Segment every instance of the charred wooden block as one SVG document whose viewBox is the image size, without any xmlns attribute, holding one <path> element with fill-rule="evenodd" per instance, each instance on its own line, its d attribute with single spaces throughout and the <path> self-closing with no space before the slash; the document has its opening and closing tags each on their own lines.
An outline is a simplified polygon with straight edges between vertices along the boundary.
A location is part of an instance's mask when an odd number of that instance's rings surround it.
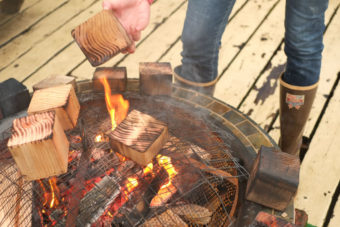
<svg viewBox="0 0 340 227">
<path fill-rule="evenodd" d="M 282 152 L 275 152 L 274 148 L 270 148 L 262 146 L 253 165 L 252 171 L 248 181 L 246 193 L 246 198 L 249 200 L 260 204 L 269 207 L 279 210 L 284 210 L 296 193 L 299 181 L 299 173 L 300 163 L 298 157 Z"/>
<path fill-rule="evenodd" d="M 34 91 L 47 88 L 63 85 L 70 84 L 72 85 L 75 90 L 76 88 L 75 77 L 70 76 L 58 75 L 52 75 L 44 79 L 37 83 L 38 84 L 33 85 L 33 89 Z"/>
<path fill-rule="evenodd" d="M 22 84 L 16 80 L 12 78 L 11 78 L 1 83 L 0 84 L 0 120 L 1 118 L 1 114 L 3 118 L 4 118 L 11 115 L 23 110 L 27 108 L 30 102 L 30 95 L 28 89 Z"/>
<path fill-rule="evenodd" d="M 142 94 L 151 95 L 170 95 L 172 91 L 172 71 L 171 64 L 169 63 L 159 63 L 153 62 L 155 63 L 140 63 L 139 69 L 140 71 L 140 90 Z"/>
<path fill-rule="evenodd" d="M 122 51 L 126 50 L 132 43 L 127 33 L 114 14 L 111 10 L 103 10 L 75 28 L 72 32 L 73 37 L 84 54 L 91 64 L 93 66 L 97 66 L 105 62 Z"/>
<path fill-rule="evenodd" d="M 55 113 L 51 111 L 43 113 L 31 115 L 23 118 L 15 119 L 13 122 L 13 133 L 8 142 L 8 147 L 12 155 L 22 174 L 26 176 L 28 180 L 33 180 L 61 174 L 67 172 L 67 167 L 69 143 L 61 125 Z"/>
<path fill-rule="evenodd" d="M 109 84 L 112 92 L 123 92 L 126 90 L 127 82 L 127 72 L 126 67 L 97 67 L 95 71 L 93 77 L 93 89 L 99 91 L 104 91 L 104 88 L 100 80 L 102 78 L 107 78 Z"/>
<path fill-rule="evenodd" d="M 57 115 L 64 130 L 73 129 L 76 125 L 80 109 L 80 105 L 76 96 L 73 86 L 69 84 L 70 85 L 65 85 L 43 89 L 35 91 L 28 109 L 28 114 L 33 114 L 39 112 L 43 112 L 51 110 L 55 111 Z"/>
<path fill-rule="evenodd" d="M 110 139 L 110 144 L 113 150 L 119 152 L 123 155 L 131 159 L 140 165 L 145 166 L 150 163 L 153 158 L 160 150 L 168 139 L 168 129 L 166 124 L 156 119 L 149 115 L 143 113 L 136 110 L 132 110 L 128 115 L 118 126 L 115 130 L 108 135 Z"/>
<path fill-rule="evenodd" d="M 251 227 L 297 227 L 296 225 L 288 222 L 287 221 L 270 214 L 266 213 L 261 211 L 261 212 L 258 213 L 255 219 L 250 226 Z"/>
</svg>

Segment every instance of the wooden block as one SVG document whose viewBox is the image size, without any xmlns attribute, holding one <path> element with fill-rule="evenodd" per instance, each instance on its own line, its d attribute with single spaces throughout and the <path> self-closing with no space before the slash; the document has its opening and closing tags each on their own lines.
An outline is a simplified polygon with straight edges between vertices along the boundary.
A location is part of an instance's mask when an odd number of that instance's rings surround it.
<svg viewBox="0 0 340 227">
<path fill-rule="evenodd" d="M 34 91 L 47 88 L 53 87 L 61 85 L 71 84 L 75 90 L 76 88 L 75 77 L 70 76 L 58 75 L 52 75 L 46 78 L 34 85 L 33 84 L 33 89 Z"/>
<path fill-rule="evenodd" d="M 253 165 L 252 171 L 248 181 L 246 192 L 246 198 L 249 200 L 260 204 L 269 207 L 279 210 L 284 210 L 296 193 L 299 181 L 299 176 L 300 162 L 298 157 L 282 152 L 275 152 L 274 148 L 270 148 L 262 146 Z"/>
<path fill-rule="evenodd" d="M 255 219 L 250 226 L 251 227 L 297 227 L 296 225 L 288 222 L 287 221 L 270 214 L 266 213 L 261 211 L 261 212 L 258 213 Z"/>
<path fill-rule="evenodd" d="M 30 102 L 30 95 L 28 89 L 22 84 L 15 79 L 11 78 L 1 83 L 0 84 L 0 111 L 3 118 L 7 117 L 18 112 L 23 110 L 27 108 Z"/>
<path fill-rule="evenodd" d="M 128 115 L 118 126 L 115 130 L 108 135 L 110 139 L 110 144 L 113 150 L 119 152 L 123 155 L 131 159 L 140 165 L 145 166 L 151 162 L 151 161 L 164 145 L 168 138 L 168 129 L 166 124 L 156 119 L 151 116 L 138 111 L 139 110 L 132 110 Z"/>
<path fill-rule="evenodd" d="M 34 93 L 30 104 L 28 110 L 28 114 L 33 114 L 39 112 L 43 112 L 51 110 L 55 111 L 57 115 L 64 130 L 73 129 L 76 125 L 80 109 L 80 105 L 76 96 L 73 86 L 69 84 L 70 85 L 64 85 L 38 90 Z"/>
<path fill-rule="evenodd" d="M 172 74 L 173 76 L 171 65 L 170 63 L 160 63 L 155 62 L 151 63 L 140 63 L 139 67 L 140 75 L 140 90 L 142 94 L 151 95 L 171 95 L 172 89 Z"/>
<path fill-rule="evenodd" d="M 126 67 L 97 67 L 95 71 L 93 77 L 93 89 L 97 91 L 104 91 L 104 88 L 101 82 L 100 83 L 100 78 L 107 78 L 109 84 L 112 92 L 123 92 L 126 90 L 127 82 L 127 72 Z"/>
<path fill-rule="evenodd" d="M 157 216 L 146 221 L 142 226 L 145 227 L 150 227 L 169 226 L 184 227 L 188 226 L 179 216 L 169 209 Z"/>
<path fill-rule="evenodd" d="M 63 129 L 60 124 L 59 120 L 56 116 L 55 112 L 51 111 L 50 112 L 40 113 L 13 120 L 13 133 L 8 142 L 8 147 L 14 159 L 22 174 L 29 180 L 35 180 L 65 173 L 67 170 L 69 143 Z"/>
<path fill-rule="evenodd" d="M 104 63 L 114 56 L 122 51 L 126 50 L 132 43 L 128 35 L 123 27 L 115 16 L 112 10 L 103 10 L 75 28 L 72 32 L 72 35 L 75 40 L 80 48 L 83 52 L 92 66 L 97 66 Z"/>
</svg>

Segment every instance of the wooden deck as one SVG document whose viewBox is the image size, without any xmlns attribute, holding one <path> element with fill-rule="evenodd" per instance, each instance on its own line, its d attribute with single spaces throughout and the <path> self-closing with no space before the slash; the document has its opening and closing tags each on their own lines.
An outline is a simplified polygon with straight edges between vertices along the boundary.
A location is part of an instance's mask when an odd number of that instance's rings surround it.
<svg viewBox="0 0 340 227">
<path fill-rule="evenodd" d="M 215 94 L 216 98 L 234 106 L 250 117 L 269 133 L 277 141 L 279 136 L 278 101 L 278 76 L 284 68 L 286 59 L 283 51 L 284 19 L 285 0 L 237 0 L 228 25 L 223 37 L 219 65 L 219 78 Z M 0 82 L 12 77 L 22 82 L 31 89 L 33 84 L 52 74 L 76 75 L 77 80 L 91 79 L 94 71 L 72 38 L 70 32 L 76 26 L 101 10 L 101 1 L 93 0 L 26 0 L 20 13 L 8 16 L 0 14 Z M 295 207 L 306 210 L 309 215 L 309 223 L 316 226 L 323 226 L 327 215 L 331 218 L 324 226 L 340 227 L 340 201 L 335 202 L 339 194 L 340 160 L 339 152 L 340 148 L 340 120 L 337 114 L 340 107 L 340 88 L 338 84 L 340 73 L 340 0 L 330 0 L 325 22 L 327 26 L 324 38 L 325 45 L 320 84 L 314 106 L 304 134 L 311 140 L 310 148 L 302 164 L 299 190 L 295 200 Z M 128 67 L 128 78 L 138 78 L 138 63 L 142 61 L 160 61 L 171 62 L 173 67 L 180 63 L 181 42 L 180 37 L 188 1 L 182 0 L 163 1 L 159 0 L 152 5 L 151 21 L 138 45 L 136 53 L 132 55 L 119 55 L 104 65 L 115 65 Z"/>
</svg>

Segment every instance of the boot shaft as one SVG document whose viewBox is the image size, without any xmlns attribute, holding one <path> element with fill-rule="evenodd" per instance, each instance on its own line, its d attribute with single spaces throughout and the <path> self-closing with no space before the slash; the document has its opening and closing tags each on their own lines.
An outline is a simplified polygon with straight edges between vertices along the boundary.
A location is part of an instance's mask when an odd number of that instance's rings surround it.
<svg viewBox="0 0 340 227">
<path fill-rule="evenodd" d="M 291 154 L 298 155 L 302 141 L 302 137 L 304 128 L 309 116 L 315 96 L 317 88 L 318 83 L 310 86 L 297 86 L 291 85 L 283 81 L 281 76 L 280 81 L 280 125 L 281 133 L 280 146 L 283 151 Z"/>
</svg>

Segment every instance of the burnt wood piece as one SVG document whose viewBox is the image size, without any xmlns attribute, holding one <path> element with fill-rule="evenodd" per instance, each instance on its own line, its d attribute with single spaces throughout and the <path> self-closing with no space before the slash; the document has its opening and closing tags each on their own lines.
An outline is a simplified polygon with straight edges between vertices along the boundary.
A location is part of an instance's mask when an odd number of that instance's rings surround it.
<svg viewBox="0 0 340 227">
<path fill-rule="evenodd" d="M 208 225 L 211 220 L 212 212 L 208 209 L 204 207 L 194 204 L 184 204 L 186 205 L 181 205 L 171 208 L 172 211 L 184 219 L 192 223 L 199 225 Z"/>
<path fill-rule="evenodd" d="M 123 92 L 126 90 L 127 82 L 127 72 L 126 67 L 97 67 L 95 71 L 93 77 L 92 82 L 93 80 L 93 89 L 97 91 L 104 91 L 104 88 L 100 80 L 102 78 L 107 78 L 109 84 L 112 92 Z"/>
<path fill-rule="evenodd" d="M 132 43 L 132 42 L 127 33 L 119 21 L 115 16 L 112 10 L 103 10 L 75 28 L 72 32 L 73 37 L 82 51 L 85 55 L 88 60 L 94 67 L 102 64 L 110 59 L 122 51 L 126 50 Z"/>
<path fill-rule="evenodd" d="M 119 152 L 123 155 L 131 159 L 140 165 L 145 166 L 151 162 L 155 155 L 157 155 L 160 150 L 168 139 L 168 129 L 166 124 L 156 119 L 149 115 L 143 113 L 137 110 L 132 110 L 128 115 L 118 126 L 114 131 L 108 134 L 110 141 L 111 148 L 115 151 Z"/>
<path fill-rule="evenodd" d="M 30 95 L 28 90 L 27 87 L 22 84 L 16 80 L 12 78 L 11 78 L 1 83 L 0 84 L 0 120 L 6 117 L 16 113 L 23 110 L 27 108 L 30 102 Z"/>
<path fill-rule="evenodd" d="M 171 95 L 172 91 L 172 78 L 173 74 L 172 69 L 170 63 L 161 63 L 154 62 L 150 63 L 140 63 L 139 67 L 140 77 L 140 90 L 142 94 L 147 95 Z"/>
<path fill-rule="evenodd" d="M 34 91 L 47 88 L 58 86 L 62 85 L 71 84 L 76 91 L 76 86 L 75 77 L 62 75 L 52 75 L 48 77 L 33 85 L 33 89 Z"/>
<path fill-rule="evenodd" d="M 0 2 L 0 13 L 13 14 L 19 11 L 24 1 L 25 0 L 2 0 L 4 1 Z"/>
<path fill-rule="evenodd" d="M 270 214 L 266 213 L 261 211 L 261 212 L 258 213 L 255 219 L 250 226 L 251 227 L 297 227 L 296 225 L 288 222 L 287 221 Z"/>
<path fill-rule="evenodd" d="M 248 181 L 246 193 L 246 198 L 251 201 L 258 203 L 265 206 L 279 210 L 284 210 L 296 193 L 299 182 L 299 176 L 300 162 L 298 157 L 282 152 L 275 152 L 274 148 L 270 148 L 262 146 L 259 151 L 255 161 Z"/>
<path fill-rule="evenodd" d="M 81 201 L 79 207 L 79 214 L 77 218 L 77 222 L 76 226 L 84 226 L 87 224 L 91 224 L 95 222 L 104 212 L 109 205 L 120 193 L 120 187 L 118 183 L 114 177 L 106 176 L 90 191 L 89 191 Z"/>
<path fill-rule="evenodd" d="M 43 112 L 53 110 L 55 111 L 57 115 L 64 130 L 72 129 L 76 126 L 78 117 L 80 109 L 80 105 L 76 96 L 75 91 L 72 85 L 68 84 L 69 85 L 64 85 L 43 89 L 35 91 L 28 109 L 28 114 L 33 114 L 39 112 Z"/>
<path fill-rule="evenodd" d="M 27 177 L 28 180 L 33 180 L 57 175 L 65 173 L 67 170 L 69 143 L 59 121 L 54 112 L 44 112 L 46 113 L 36 114 L 22 118 L 13 120 L 13 133 L 8 142 L 8 147 L 12 155 L 22 174 Z"/>
<path fill-rule="evenodd" d="M 167 210 L 161 214 L 155 217 L 150 219 L 143 224 L 142 226 L 145 227 L 150 227 L 169 226 L 184 227 L 188 226 L 181 218 L 170 209 Z"/>
<path fill-rule="evenodd" d="M 167 178 L 167 174 L 164 168 L 160 168 L 156 166 L 153 170 L 153 174 L 147 174 L 139 178 L 138 182 L 138 186 L 128 195 L 128 199 L 127 203 L 122 206 L 119 210 L 118 214 L 114 217 L 113 224 L 123 226 L 137 226 L 143 221 L 150 211 L 150 204 L 152 200 L 155 196 L 162 185 L 166 182 Z"/>
</svg>

